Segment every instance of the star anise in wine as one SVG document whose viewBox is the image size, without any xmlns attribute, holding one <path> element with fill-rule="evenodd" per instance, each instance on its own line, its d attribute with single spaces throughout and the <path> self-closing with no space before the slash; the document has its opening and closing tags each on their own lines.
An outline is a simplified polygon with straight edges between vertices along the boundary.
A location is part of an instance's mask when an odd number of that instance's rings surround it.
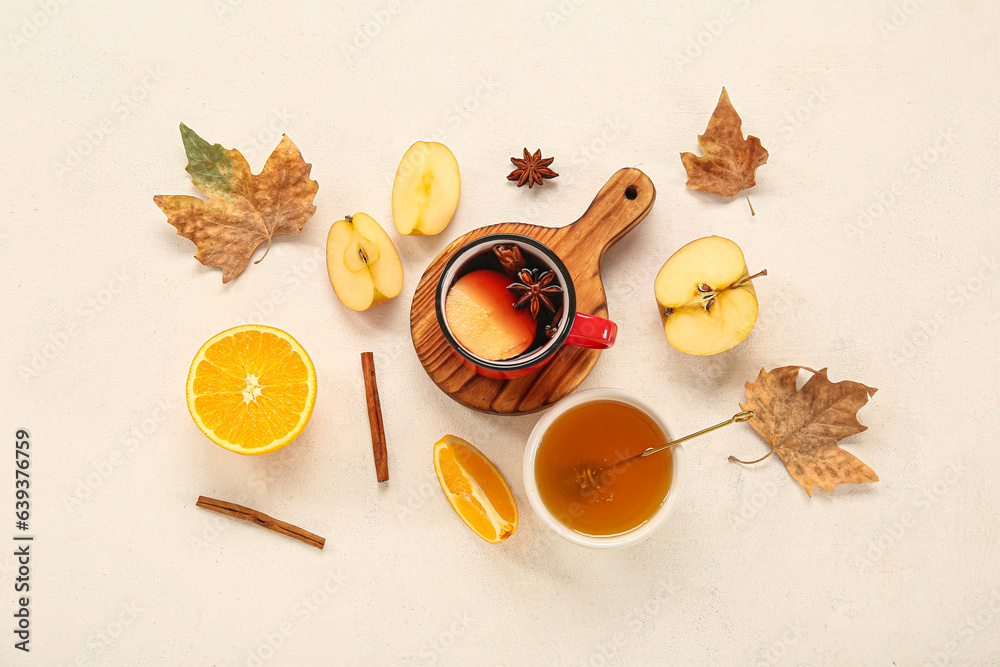
<svg viewBox="0 0 1000 667">
<path fill-rule="evenodd" d="M 517 277 L 519 281 L 508 286 L 508 290 L 517 297 L 513 307 L 519 309 L 528 307 L 532 316 L 536 319 L 542 305 L 552 314 L 557 310 L 550 297 L 560 295 L 563 291 L 562 287 L 553 283 L 556 275 L 551 270 L 540 273 L 538 269 L 525 269 L 520 270 Z"/>
<path fill-rule="evenodd" d="M 535 183 L 542 185 L 544 179 L 550 179 L 558 176 L 557 173 L 548 168 L 555 158 L 542 159 L 540 149 L 536 150 L 534 154 L 530 154 L 526 148 L 523 148 L 523 159 L 512 157 L 511 161 L 517 168 L 508 175 L 507 179 L 511 181 L 517 181 L 517 187 L 527 184 L 530 190 Z"/>
</svg>

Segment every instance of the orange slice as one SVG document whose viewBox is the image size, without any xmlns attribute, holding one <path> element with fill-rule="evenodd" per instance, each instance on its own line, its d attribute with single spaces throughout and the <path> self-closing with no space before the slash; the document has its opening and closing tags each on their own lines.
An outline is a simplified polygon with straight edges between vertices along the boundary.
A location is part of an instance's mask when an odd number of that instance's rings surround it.
<svg viewBox="0 0 1000 667">
<path fill-rule="evenodd" d="M 446 435 L 434 445 L 434 463 L 439 482 L 450 504 L 466 525 L 481 538 L 490 543 L 503 542 L 515 532 L 518 522 L 518 512 L 515 499 L 504 477 L 489 459 L 467 441 L 452 435 Z"/>
<path fill-rule="evenodd" d="M 293 441 L 304 429 L 310 418 L 316 400 L 317 380 L 314 366 L 308 354 L 294 338 L 280 329 L 261 325 L 245 325 L 223 331 L 206 342 L 199 350 L 192 363 L 187 380 L 186 393 L 188 409 L 198 428 L 215 443 L 231 451 L 246 455 L 258 455 L 276 451 Z"/>
</svg>

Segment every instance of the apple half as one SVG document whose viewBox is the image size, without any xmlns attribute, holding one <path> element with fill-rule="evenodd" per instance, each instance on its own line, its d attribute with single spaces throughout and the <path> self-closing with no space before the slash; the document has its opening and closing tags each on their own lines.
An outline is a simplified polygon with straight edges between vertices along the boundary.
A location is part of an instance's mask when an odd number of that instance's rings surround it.
<svg viewBox="0 0 1000 667">
<path fill-rule="evenodd" d="M 753 328 L 758 316 L 758 302 L 752 279 L 766 274 L 766 270 L 752 276 L 748 272 L 743 252 L 737 244 L 726 238 L 711 236 L 692 241 L 675 252 L 664 264 L 655 280 L 654 289 L 668 342 L 679 351 L 694 355 L 713 355 L 730 349 L 744 340 Z"/>
<path fill-rule="evenodd" d="M 514 308 L 515 297 L 507 288 L 511 283 L 511 278 L 504 274 L 487 269 L 481 269 L 467 274 L 456 281 L 451 287 L 446 298 L 445 316 L 452 333 L 462 347 L 478 357 L 493 361 L 510 359 L 523 353 L 530 347 L 535 338 L 537 323 L 527 308 L 521 309 Z"/>
<path fill-rule="evenodd" d="M 357 213 L 333 224 L 328 235 L 327 244 L 327 267 L 331 283 L 338 298 L 347 307 L 356 311 L 363 311 L 387 301 L 400 293 L 403 285 L 403 270 L 399 256 L 393 243 L 381 226 L 369 214 Z"/>
<path fill-rule="evenodd" d="M 417 141 L 404 153 L 396 173 L 392 190 L 392 210 L 394 222 L 399 232 L 404 235 L 435 235 L 444 230 L 450 222 L 457 208 L 461 187 L 461 182 L 458 163 L 452 151 L 441 143 Z"/>
</svg>

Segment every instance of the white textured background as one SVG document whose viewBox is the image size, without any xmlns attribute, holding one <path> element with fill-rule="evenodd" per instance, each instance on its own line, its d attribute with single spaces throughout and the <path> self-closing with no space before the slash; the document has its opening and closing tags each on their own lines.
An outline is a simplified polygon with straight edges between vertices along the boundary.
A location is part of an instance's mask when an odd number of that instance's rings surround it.
<svg viewBox="0 0 1000 667">
<path fill-rule="evenodd" d="M 998 382 L 998 4 L 984 0 L 609 2 L 572 0 L 441 6 L 432 2 L 290 3 L 220 0 L 155 3 L 9 0 L 3 3 L 0 260 L 3 343 L 0 347 L 1 526 L 13 534 L 13 432 L 31 430 L 34 550 L 31 655 L 12 649 L 13 547 L 2 546 L 2 663 L 148 665 L 465 664 L 1000 665 Z M 621 166 L 640 166 L 659 188 L 653 212 L 605 258 L 605 285 L 621 336 L 584 385 L 630 389 L 659 404 L 679 434 L 730 416 L 760 368 L 802 363 L 880 388 L 860 419 L 871 428 L 844 445 L 878 472 L 882 482 L 807 496 L 775 459 L 751 470 L 726 462 L 727 454 L 756 456 L 767 448 L 749 428 L 731 428 L 689 447 L 688 484 L 678 511 L 662 531 L 638 547 L 610 553 L 583 550 L 550 537 L 525 501 L 521 475 L 522 446 L 537 417 L 487 417 L 455 404 L 430 383 L 412 351 L 407 325 L 410 296 L 425 265 L 451 238 L 483 224 L 507 220 L 559 225 L 578 217 L 607 178 Z M 285 131 L 313 164 L 318 210 L 299 238 L 280 237 L 264 261 L 223 287 L 219 270 L 202 267 L 151 200 L 154 194 L 192 193 L 177 125 L 182 120 L 210 141 L 241 149 L 256 172 Z M 295 335 L 315 360 L 321 384 L 312 423 L 297 443 L 271 456 L 244 459 L 214 446 L 199 433 L 184 408 L 184 378 L 196 349 L 212 334 L 248 320 L 276 325 Z M 753 271 L 763 268 L 760 322 L 746 344 L 710 359 L 682 355 L 665 343 L 652 294 L 653 277 L 666 258 L 685 242 L 714 232 L 739 242 Z M 434 479 L 430 445 L 446 432 L 466 437 L 490 456 L 510 480 L 522 512 L 519 532 L 500 547 L 483 543 L 457 520 Z M 391 231 L 408 273 L 401 298 L 358 315 L 338 304 L 326 277 L 323 249 L 330 223 L 355 211 L 367 211 Z M 678 152 L 694 149 L 724 84 L 749 131 L 771 152 L 751 195 L 758 213 L 751 219 L 745 201 L 688 191 Z M 450 228 L 435 238 L 399 238 L 392 225 L 389 188 L 399 157 L 415 139 L 447 142 L 462 165 L 462 200 Z M 325 551 L 193 507 L 199 493 L 243 503 L 327 536 Z M 389 445 L 391 482 L 375 485 L 359 354 L 375 350 Z M 522 146 L 554 156 L 559 178 L 529 192 L 504 180 Z"/>
</svg>

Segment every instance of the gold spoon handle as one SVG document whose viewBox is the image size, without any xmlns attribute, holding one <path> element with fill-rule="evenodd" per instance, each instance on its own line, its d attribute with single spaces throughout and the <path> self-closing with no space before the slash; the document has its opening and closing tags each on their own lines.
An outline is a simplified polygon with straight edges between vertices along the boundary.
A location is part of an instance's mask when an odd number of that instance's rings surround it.
<svg viewBox="0 0 1000 667">
<path fill-rule="evenodd" d="M 651 449 L 633 457 L 633 459 L 649 456 L 665 450 L 687 441 L 734 423 L 746 422 L 755 417 L 755 412 L 751 410 L 738 412 L 730 419 L 675 440 L 657 448 Z"/>
</svg>

